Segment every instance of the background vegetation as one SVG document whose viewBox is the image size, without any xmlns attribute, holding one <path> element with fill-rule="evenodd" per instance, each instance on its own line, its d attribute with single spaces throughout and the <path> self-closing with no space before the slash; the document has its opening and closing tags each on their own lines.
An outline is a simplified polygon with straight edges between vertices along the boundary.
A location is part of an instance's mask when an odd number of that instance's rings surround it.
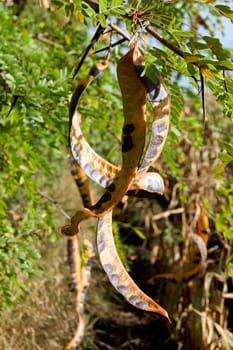
<svg viewBox="0 0 233 350">
<path fill-rule="evenodd" d="M 92 285 L 89 290 L 86 308 L 87 334 L 82 345 L 83 349 L 171 349 L 229 349 L 233 347 L 232 265 L 233 193 L 232 171 L 233 166 L 232 125 L 233 96 L 232 61 L 232 47 L 225 48 L 217 37 L 224 39 L 227 28 L 233 28 L 233 12 L 230 1 L 152 1 L 107 1 L 88 1 L 55 0 L 51 2 L 34 0 L 6 1 L 0 3 L 0 230 L 0 298 L 1 324 L 0 347 L 6 349 L 61 349 L 72 334 L 75 326 L 74 297 L 68 290 L 69 277 L 66 262 L 66 239 L 60 235 L 60 228 L 68 217 L 81 205 L 79 196 L 68 170 L 65 152 L 68 126 L 68 100 L 77 81 L 72 81 L 72 75 L 85 48 L 89 43 L 98 22 L 104 25 L 115 24 L 129 36 L 131 26 L 130 13 L 138 7 L 141 21 L 148 20 L 153 30 L 166 40 L 162 43 L 144 30 L 140 36 L 148 72 L 154 64 L 165 80 L 171 94 L 171 127 L 162 158 L 155 166 L 167 180 L 166 196 L 139 199 L 130 198 L 126 210 L 117 214 L 114 229 L 120 252 L 136 282 L 169 311 L 173 325 L 164 324 L 159 317 L 135 310 L 113 291 L 101 269 L 96 256 L 93 261 Z M 122 117 L 122 105 L 115 73 L 116 62 L 127 48 L 127 42 L 111 50 L 111 68 L 100 77 L 83 97 L 80 111 L 84 117 L 84 131 L 93 147 L 107 159 L 118 163 Z M 197 276 L 188 283 L 171 283 L 165 280 L 148 282 L 157 272 L 176 272 L 189 266 L 179 265 L 185 258 L 185 238 L 194 214 L 197 194 L 201 197 L 210 222 L 207 268 L 202 275 Z M 85 76 L 93 62 L 102 59 L 104 53 L 88 56 L 79 77 Z M 201 89 L 200 72 L 205 84 L 206 117 L 204 122 Z M 95 50 L 107 46 L 107 39 L 103 38 L 94 46 Z M 113 42 L 122 37 L 114 31 Z M 94 241 L 94 221 L 92 232 L 89 236 Z"/>
</svg>

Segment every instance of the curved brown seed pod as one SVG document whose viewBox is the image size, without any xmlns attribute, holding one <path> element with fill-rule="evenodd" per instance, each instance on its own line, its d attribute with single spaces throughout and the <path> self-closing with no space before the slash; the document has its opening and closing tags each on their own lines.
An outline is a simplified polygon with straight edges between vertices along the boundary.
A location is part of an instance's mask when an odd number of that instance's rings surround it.
<svg viewBox="0 0 233 350">
<path fill-rule="evenodd" d="M 88 240 L 84 240 L 83 244 L 85 249 L 84 250 L 83 255 L 86 259 L 81 259 L 80 254 L 80 249 L 76 235 L 67 239 L 67 244 L 68 262 L 70 270 L 71 278 L 71 290 L 76 291 L 76 300 L 77 322 L 78 320 L 76 331 L 73 337 L 69 343 L 65 346 L 65 350 L 73 350 L 77 348 L 82 341 L 85 334 L 85 324 L 83 316 L 84 312 L 84 305 L 85 297 L 88 286 L 90 282 L 91 270 L 91 266 L 90 262 L 92 254 L 92 245 Z M 67 157 L 70 170 L 72 176 L 79 190 L 82 200 L 84 206 L 89 207 L 93 204 L 93 198 L 91 190 L 89 184 L 88 179 L 86 175 L 81 168 L 74 159 L 72 155 L 69 146 L 67 149 Z"/>
<path fill-rule="evenodd" d="M 69 236 L 73 236 L 79 232 L 79 225 L 81 221 L 91 216 L 99 217 L 104 215 L 114 207 L 121 199 L 127 191 L 131 183 L 136 175 L 138 166 L 141 158 L 145 142 L 146 123 L 145 122 L 146 92 L 134 68 L 134 62 L 140 59 L 140 53 L 136 44 L 135 44 L 126 55 L 122 57 L 117 66 L 118 79 L 122 94 L 124 117 L 124 122 L 122 136 L 122 167 L 121 169 L 105 193 L 95 205 L 91 209 L 85 208 L 77 212 L 71 219 L 71 226 L 66 226 L 62 228 L 62 233 Z"/>
<path fill-rule="evenodd" d="M 170 102 L 166 85 L 161 77 L 157 77 L 157 83 L 155 83 L 147 77 L 140 78 L 147 92 L 147 97 L 152 105 L 154 114 L 153 119 L 150 140 L 142 164 L 139 168 L 139 172 L 147 170 L 150 165 L 157 160 L 160 155 L 166 139 L 169 127 Z M 73 113 L 70 137 L 70 142 L 73 156 L 83 169 L 87 176 L 101 186 L 105 188 L 110 185 L 114 178 L 120 170 L 120 167 L 112 164 L 101 157 L 92 149 L 85 139 L 80 128 L 81 118 L 76 111 Z M 132 186 L 134 185 L 140 188 L 140 174 L 137 174 Z M 74 111 L 75 101 L 77 106 L 77 104 L 81 95 L 76 93 L 76 99 L 74 99 L 72 111 Z M 136 67 L 136 71 L 140 74 L 144 68 L 142 65 Z M 90 79 L 88 76 L 86 82 L 82 84 L 86 86 L 90 84 Z M 78 91 L 84 91 L 79 89 Z M 102 67 L 107 67 L 103 65 Z"/>
<path fill-rule="evenodd" d="M 73 116 L 71 131 L 70 136 L 70 142 L 72 153 L 74 158 L 83 170 L 88 177 L 94 181 L 103 188 L 107 188 L 112 182 L 114 178 L 120 171 L 120 167 L 112 164 L 101 157 L 95 152 L 86 140 L 83 135 L 80 126 L 81 121 L 81 117 L 76 111 Z"/>
<path fill-rule="evenodd" d="M 67 239 L 67 255 L 69 268 L 71 277 L 71 281 L 70 290 L 73 291 L 77 292 L 78 290 L 78 284 L 81 279 L 81 274 L 80 270 L 81 262 L 79 247 L 78 240 L 77 242 L 77 237 L 72 237 Z"/>
<path fill-rule="evenodd" d="M 80 344 L 84 336 L 85 332 L 85 323 L 83 318 L 85 297 L 87 289 L 90 283 L 91 259 L 93 255 L 93 251 L 92 244 L 86 238 L 84 241 L 84 248 L 85 264 L 81 263 L 80 251 L 77 239 L 76 237 L 72 237 L 67 240 L 73 243 L 71 247 L 72 251 L 72 256 L 74 260 L 74 264 L 73 269 L 71 272 L 73 281 L 75 285 L 77 290 L 76 301 L 76 308 L 78 321 L 78 325 L 75 333 L 73 337 L 65 347 L 64 350 L 75 350 Z"/>
<path fill-rule="evenodd" d="M 209 225 L 208 218 L 205 214 L 202 206 L 200 202 L 196 202 L 196 210 L 194 218 L 191 225 L 189 236 L 190 240 L 192 240 L 196 245 L 192 247 L 193 251 L 191 255 L 195 259 L 197 253 L 200 254 L 200 261 L 195 264 L 193 268 L 187 271 L 184 271 L 180 273 L 168 273 L 158 274 L 152 277 L 149 281 L 151 282 L 156 279 L 166 279 L 179 282 L 184 281 L 184 282 L 189 281 L 192 279 L 205 269 L 206 265 L 207 253 L 207 246 L 209 229 Z"/>
<path fill-rule="evenodd" d="M 93 203 L 94 202 L 92 193 L 89 184 L 87 176 L 84 172 L 80 165 L 75 161 L 71 152 L 70 147 L 67 147 L 67 158 L 70 171 L 71 174 L 79 190 L 79 192 L 81 196 L 83 204 L 86 207 L 90 207 Z"/>
<path fill-rule="evenodd" d="M 77 104 L 83 92 L 91 83 L 100 73 L 102 71 L 106 68 L 107 68 L 109 62 L 107 57 L 102 63 L 96 63 L 90 70 L 88 76 L 81 81 L 76 88 L 73 94 L 70 102 L 69 111 L 69 134 L 70 134 L 72 123 L 72 119 L 76 109 Z"/>
<path fill-rule="evenodd" d="M 162 77 L 158 75 L 154 77 L 153 81 L 145 75 L 141 75 L 145 67 L 139 62 L 135 67 L 145 88 L 147 92 L 147 97 L 151 104 L 153 109 L 153 120 L 151 129 L 151 133 L 149 143 L 147 149 L 143 158 L 143 162 L 140 167 L 141 171 L 147 170 L 149 166 L 158 159 L 161 153 L 165 143 L 167 136 L 169 127 L 170 119 L 170 101 L 167 87 L 166 86 Z"/>
<path fill-rule="evenodd" d="M 93 66 L 90 71 L 87 77 L 81 81 L 75 90 L 72 96 L 69 109 L 69 142 L 72 154 L 74 158 L 81 167 L 87 176 L 102 186 L 106 188 L 111 183 L 113 179 L 120 170 L 120 166 L 115 166 L 104 159 L 97 154 L 86 141 L 83 135 L 80 127 L 81 121 L 81 116 L 77 113 L 76 108 L 81 96 L 84 91 L 90 84 L 104 69 L 108 67 L 108 58 L 102 64 L 98 63 Z"/>
<path fill-rule="evenodd" d="M 125 269 L 118 256 L 114 242 L 112 230 L 112 212 L 108 212 L 104 217 L 99 218 L 97 228 L 97 247 L 101 263 L 103 268 L 108 276 L 110 281 L 114 287 L 120 294 L 124 296 L 126 300 L 134 306 L 140 309 L 147 311 L 154 312 L 158 313 L 167 318 L 168 318 L 167 311 L 164 309 L 152 299 L 142 292 L 129 275 Z"/>
<path fill-rule="evenodd" d="M 150 80 L 144 78 L 144 85 L 147 91 L 147 95 L 152 105 L 153 111 L 153 120 L 151 129 L 151 133 L 149 143 L 141 165 L 139 171 L 144 171 L 148 169 L 160 156 L 164 146 L 167 136 L 169 128 L 170 116 L 170 101 L 167 88 L 162 78 L 163 77 L 158 77 L 158 90 L 154 89 L 154 94 L 152 91 Z"/>
<path fill-rule="evenodd" d="M 191 225 L 191 234 L 192 232 L 196 235 L 200 236 L 205 244 L 209 243 L 208 242 L 209 234 L 209 221 L 207 216 L 204 211 L 203 207 L 200 201 L 198 200 L 195 205 L 196 206 L 196 210 L 195 215 L 193 221 Z"/>
<path fill-rule="evenodd" d="M 86 141 L 83 135 L 79 126 L 81 118 L 76 111 L 73 117 L 72 127 L 71 132 L 71 144 L 73 148 L 73 154 L 75 154 L 75 158 L 78 163 L 83 170 L 85 174 L 103 188 L 107 188 L 112 182 L 115 176 L 119 173 L 120 167 L 115 166 L 110 163 L 106 161 L 96 153 Z M 130 186 L 129 190 L 134 190 L 139 189 L 151 192 L 157 192 L 156 187 L 154 189 L 152 184 L 156 183 L 158 176 L 163 181 L 159 174 L 153 173 L 138 173 Z M 155 180 L 152 178 L 155 177 Z"/>
</svg>

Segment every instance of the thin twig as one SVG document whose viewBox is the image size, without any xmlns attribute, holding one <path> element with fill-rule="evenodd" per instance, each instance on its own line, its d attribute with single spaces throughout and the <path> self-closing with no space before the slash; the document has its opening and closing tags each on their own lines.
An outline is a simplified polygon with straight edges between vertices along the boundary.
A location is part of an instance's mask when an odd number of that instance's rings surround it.
<svg viewBox="0 0 233 350">
<path fill-rule="evenodd" d="M 203 111 L 203 122 L 205 126 L 206 118 L 206 110 L 205 95 L 205 86 L 204 77 L 201 71 L 201 69 L 199 70 L 200 74 L 201 88 L 202 107 Z"/>
<path fill-rule="evenodd" d="M 49 39 L 45 38 L 43 33 L 37 33 L 39 34 L 35 35 L 35 38 L 40 41 L 47 44 L 51 45 L 58 48 L 62 48 L 63 47 L 59 44 Z"/>
<path fill-rule="evenodd" d="M 155 31 L 149 26 L 145 27 L 146 31 L 159 41 L 161 43 L 172 51 L 178 55 L 183 58 L 185 58 L 185 53 L 178 47 L 174 45 L 162 37 Z"/>
<path fill-rule="evenodd" d="M 223 73 L 224 83 L 225 91 L 228 92 L 229 92 L 228 89 L 226 78 L 225 71 L 223 68 Z"/>
<path fill-rule="evenodd" d="M 124 38 L 129 41 L 130 41 L 130 38 L 122 29 L 115 25 L 111 23 L 109 24 L 110 28 L 111 28 L 116 32 L 122 36 Z"/>
<path fill-rule="evenodd" d="M 97 14 L 99 11 L 99 1 L 97 0 L 84 0 L 84 2 L 86 2 Z"/>
<path fill-rule="evenodd" d="M 127 40 L 128 41 L 130 41 L 130 38 L 122 29 L 115 25 L 111 23 L 109 23 L 109 27 L 114 31 L 123 37 L 123 38 L 112 44 L 111 43 L 111 48 L 116 46 L 122 43 Z M 96 54 L 104 51 L 109 50 L 109 46 L 105 47 L 94 52 L 94 54 Z"/>
<path fill-rule="evenodd" d="M 98 25 L 97 29 L 92 38 L 91 41 L 85 50 L 77 67 L 76 68 L 72 78 L 73 80 L 78 73 L 85 59 L 90 51 L 94 45 L 98 40 L 101 35 L 103 34 L 104 28 L 100 25 Z"/>
<path fill-rule="evenodd" d="M 162 218 L 166 218 L 170 216 L 170 215 L 179 214 L 184 212 L 184 208 L 176 208 L 178 209 L 173 209 L 157 214 L 153 216 L 153 220 L 155 220 L 155 221 L 160 219 Z"/>
<path fill-rule="evenodd" d="M 125 42 L 125 40 L 127 39 L 123 38 L 118 41 L 112 44 L 111 43 L 111 48 L 112 48 L 124 42 Z M 109 50 L 109 46 L 107 46 L 103 48 L 95 51 L 93 54 L 96 54 L 104 51 Z"/>
<path fill-rule="evenodd" d="M 223 293 L 223 297 L 226 299 L 233 299 L 233 293 Z"/>
<path fill-rule="evenodd" d="M 59 210 L 61 214 L 65 216 L 66 218 L 70 220 L 71 218 L 69 214 L 67 213 L 66 212 L 62 207 L 61 203 L 58 202 L 47 195 L 43 193 L 39 190 L 37 190 L 37 192 L 41 197 L 46 199 L 51 203 Z"/>
<path fill-rule="evenodd" d="M 10 117 L 9 116 L 13 110 L 18 100 L 19 96 L 20 95 L 13 95 L 13 100 L 11 104 L 11 106 L 8 112 L 6 117 Z"/>
</svg>

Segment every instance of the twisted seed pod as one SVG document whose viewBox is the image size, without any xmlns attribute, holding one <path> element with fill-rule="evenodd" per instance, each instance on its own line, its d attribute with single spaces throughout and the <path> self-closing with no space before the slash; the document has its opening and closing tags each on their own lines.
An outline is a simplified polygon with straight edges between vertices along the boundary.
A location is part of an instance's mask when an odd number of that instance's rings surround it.
<svg viewBox="0 0 233 350">
<path fill-rule="evenodd" d="M 76 292 L 77 327 L 74 335 L 65 347 L 64 350 L 75 350 L 81 343 L 85 334 L 84 309 L 85 296 L 91 279 L 91 258 L 93 255 L 93 248 L 91 242 L 84 238 L 83 246 L 84 248 L 83 255 L 86 259 L 81 259 L 80 253 L 80 249 L 77 237 L 75 236 L 67 239 L 67 251 L 69 270 L 70 268 L 71 281 L 70 290 Z M 79 190 L 82 199 L 83 205 L 89 207 L 93 202 L 93 196 L 86 175 L 74 159 L 72 155 L 69 146 L 67 149 L 67 158 L 71 174 Z"/>
<path fill-rule="evenodd" d="M 167 318 L 168 318 L 167 310 L 165 310 L 158 304 L 144 293 L 139 288 L 131 278 L 125 269 L 120 260 L 115 247 L 112 230 L 112 212 L 108 212 L 104 217 L 99 218 L 97 228 L 97 246 L 100 259 L 102 266 L 106 273 L 110 281 L 114 287 L 120 294 L 124 296 L 127 301 L 134 306 L 140 309 L 147 311 L 154 312 L 158 313 Z"/>
<path fill-rule="evenodd" d="M 157 77 L 157 83 L 155 83 L 147 77 L 140 78 L 140 74 L 144 68 L 142 65 L 136 65 L 135 68 L 143 85 L 147 92 L 147 97 L 152 105 L 153 111 L 153 119 L 150 140 L 144 157 L 143 162 L 139 168 L 139 172 L 131 185 L 130 190 L 137 188 L 143 189 L 143 185 L 140 181 L 140 173 L 146 171 L 152 163 L 158 159 L 160 155 L 166 139 L 169 127 L 170 103 L 168 92 L 162 77 Z M 72 120 L 70 138 L 71 149 L 75 160 L 80 164 L 86 175 L 102 187 L 106 188 L 110 185 L 114 178 L 120 170 L 120 167 L 112 164 L 101 157 L 94 151 L 84 138 L 80 127 L 81 121 L 81 117 L 75 110 L 83 91 L 78 85 L 77 92 L 74 94 L 75 98 L 72 98 L 72 108 L 69 115 L 73 115 Z M 82 82 L 82 86 L 88 86 L 92 80 L 88 76 L 85 81 Z M 97 66 L 100 71 L 106 68 L 106 64 Z M 148 175 L 143 175 L 151 178 L 152 174 Z"/>
<path fill-rule="evenodd" d="M 67 245 L 71 252 L 68 252 L 68 255 L 70 262 L 72 281 L 75 287 L 76 291 L 76 308 L 78 323 L 75 333 L 73 337 L 64 348 L 64 350 L 75 350 L 79 346 L 82 341 L 85 334 L 85 324 L 83 316 L 84 312 L 84 305 L 87 289 L 89 287 L 91 275 L 91 259 L 93 255 L 93 250 L 92 245 L 89 240 L 85 239 L 84 242 L 84 248 L 85 264 L 81 263 L 80 250 L 76 236 L 68 239 L 69 244 Z"/>
<path fill-rule="evenodd" d="M 119 83 L 122 95 L 124 118 L 124 123 L 122 131 L 122 166 L 119 172 L 104 194 L 95 205 L 90 208 L 91 209 L 86 208 L 79 210 L 71 219 L 71 225 L 69 226 L 63 227 L 62 231 L 65 235 L 72 236 L 79 232 L 79 225 L 81 221 L 91 216 L 97 217 L 102 216 L 113 208 L 122 198 L 129 188 L 136 175 L 139 163 L 143 152 L 145 141 L 146 126 L 145 119 L 146 91 L 137 74 L 134 67 L 134 62 L 140 59 L 140 53 L 136 44 L 135 44 L 126 55 L 122 57 L 118 63 L 117 70 Z"/>
<path fill-rule="evenodd" d="M 71 152 L 70 147 L 67 147 L 67 158 L 70 171 L 71 174 L 79 190 L 79 192 L 81 196 L 84 207 L 90 207 L 93 203 L 94 202 L 93 197 L 87 175 L 85 173 L 82 168 L 75 160 Z"/>
<path fill-rule="evenodd" d="M 123 163 L 122 168 L 115 166 L 99 157 L 92 149 L 83 137 L 80 127 L 80 117 L 75 111 L 76 105 L 83 91 L 87 87 L 97 74 L 106 67 L 106 64 L 97 66 L 96 70 L 92 71 L 91 76 L 83 83 L 78 88 L 73 96 L 70 111 L 70 141 L 72 153 L 74 157 L 84 172 L 103 187 L 107 187 L 107 191 L 104 195 L 91 210 L 102 210 L 101 215 L 89 215 L 87 207 L 72 220 L 79 224 L 81 220 L 89 216 L 99 216 L 97 231 L 97 245 L 101 262 L 111 282 L 120 293 L 133 305 L 141 309 L 159 313 L 168 318 L 167 312 L 140 290 L 130 277 L 124 268 L 118 256 L 114 243 L 111 226 L 112 222 L 112 214 L 111 210 L 116 203 L 112 207 L 108 203 L 107 210 L 104 204 L 112 200 L 109 195 L 115 197 L 120 194 L 114 191 L 121 191 L 121 197 L 125 194 L 127 190 L 142 189 L 153 192 L 163 193 L 164 187 L 163 181 L 159 174 L 151 173 L 146 173 L 148 168 L 160 155 L 167 135 L 169 124 L 169 114 L 170 108 L 167 90 L 162 78 L 158 78 L 157 85 L 148 80 L 140 77 L 138 71 L 140 71 L 142 59 L 136 45 L 122 58 L 123 64 L 118 66 L 118 76 L 122 92 L 125 122 L 123 127 L 122 144 Z M 143 101 L 144 102 L 146 93 L 154 111 L 154 116 L 152 126 L 152 131 L 149 143 L 143 162 L 138 172 L 138 167 L 144 146 L 145 136 L 145 103 L 129 106 L 133 96 L 132 91 L 140 95 L 140 97 L 144 96 Z M 133 84 L 136 80 L 140 89 L 129 91 L 129 84 Z M 140 147 L 136 143 L 140 138 L 140 127 L 143 126 L 143 142 L 138 142 Z M 63 231 L 63 233 L 73 234 L 74 230 L 67 226 Z M 128 186 L 124 184 L 124 176 L 128 176 Z M 137 114 L 133 117 L 134 106 L 139 114 Z M 128 75 L 128 81 L 124 78 Z M 125 188 L 121 188 L 123 182 Z M 133 81 L 129 79 L 130 74 L 132 79 Z M 84 191 L 85 196 L 85 187 L 83 187 Z M 111 252 L 110 256 L 107 252 Z M 136 161 L 134 158 L 136 154 Z"/>
<path fill-rule="evenodd" d="M 84 137 L 81 131 L 80 126 L 81 117 L 76 111 L 73 118 L 71 133 L 71 137 L 72 153 L 75 159 L 88 177 L 94 181 L 99 185 L 104 188 L 110 186 L 114 179 L 120 171 L 120 167 L 116 166 L 105 160 L 96 153 L 87 142 Z M 142 174 L 139 167 L 139 171 L 128 189 L 131 191 L 139 189 L 154 193 L 156 191 L 153 186 L 154 182 L 156 182 L 158 177 L 163 181 L 161 177 L 157 174 L 152 172 L 145 172 L 146 169 L 144 169 Z M 153 138 L 151 136 L 151 142 L 153 142 Z M 154 177 L 156 178 L 154 181 Z"/>
<path fill-rule="evenodd" d="M 144 172 L 158 159 L 162 152 L 167 136 L 169 128 L 170 116 L 170 101 L 167 88 L 161 76 L 157 77 L 157 90 L 148 78 L 144 77 L 143 82 L 146 89 L 148 98 L 152 106 L 153 110 L 153 120 L 151 128 L 151 133 L 149 142 L 148 147 L 144 156 L 142 164 L 140 165 L 139 172 Z"/>
<path fill-rule="evenodd" d="M 157 279 L 164 279 L 179 282 L 187 282 L 194 278 L 199 274 L 204 271 L 206 267 L 207 251 L 207 246 L 209 229 L 209 225 L 208 218 L 204 212 L 203 208 L 201 203 L 197 201 L 196 204 L 196 210 L 194 218 L 191 224 L 189 235 L 190 240 L 196 244 L 192 248 L 191 256 L 195 261 L 195 259 L 199 253 L 200 256 L 198 264 L 194 261 L 194 267 L 186 271 L 183 271 L 179 273 L 168 273 L 158 274 L 150 278 L 149 283 Z"/>
</svg>

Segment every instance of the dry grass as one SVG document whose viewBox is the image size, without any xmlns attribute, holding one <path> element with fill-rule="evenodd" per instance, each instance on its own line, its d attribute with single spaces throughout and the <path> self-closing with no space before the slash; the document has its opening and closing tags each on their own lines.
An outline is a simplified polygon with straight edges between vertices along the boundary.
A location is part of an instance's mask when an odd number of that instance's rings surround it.
<svg viewBox="0 0 233 350">
<path fill-rule="evenodd" d="M 188 350 L 220 350 L 233 348 L 233 337 L 228 328 L 228 312 L 224 297 L 229 294 L 226 275 L 227 271 L 226 262 L 232 260 L 232 240 L 224 238 L 221 232 L 216 232 L 214 222 L 214 213 L 218 212 L 220 205 L 225 203 L 224 197 L 216 196 L 216 190 L 219 186 L 219 181 L 214 178 L 213 171 L 218 150 L 216 138 L 210 132 L 205 146 L 197 149 L 183 139 L 180 145 L 180 153 L 183 159 L 184 176 L 183 181 L 186 200 L 185 204 L 180 201 L 176 182 L 171 185 L 171 199 L 166 210 L 155 201 L 131 199 L 130 210 L 121 217 L 124 221 L 141 228 L 147 237 L 144 242 L 136 240 L 135 233 L 130 237 L 129 232 L 125 232 L 124 240 L 131 246 L 128 256 L 131 260 L 132 272 L 135 279 L 145 287 L 148 278 L 157 272 L 168 272 L 183 255 L 182 243 L 187 235 L 187 229 L 193 217 L 196 195 L 199 194 L 211 208 L 209 214 L 211 226 L 211 232 L 207 268 L 204 274 L 181 286 L 165 282 L 147 287 L 152 296 L 160 297 L 159 303 L 168 309 L 173 321 L 172 329 L 168 331 L 166 326 L 162 327 L 162 321 L 155 316 L 134 310 L 114 292 L 101 269 L 97 258 L 94 257 L 91 286 L 87 294 L 86 311 L 85 317 L 87 325 L 85 339 L 79 349 L 92 350 L 116 350 L 177 349 Z M 43 258 L 40 262 L 42 270 L 37 272 L 30 292 L 23 303 L 14 305 L 13 309 L 4 313 L 0 323 L 1 332 L 0 339 L 0 349 L 9 350 L 42 350 L 46 349 L 61 350 L 66 343 L 71 338 L 76 326 L 75 298 L 68 288 L 69 278 L 66 254 L 66 241 L 63 236 L 53 243 L 42 242 L 42 252 Z M 63 199 L 62 205 L 72 214 L 79 205 L 79 198 L 71 177 L 67 172 L 60 182 L 56 200 Z M 171 216 L 165 216 L 164 211 L 174 211 Z M 66 221 L 62 215 L 58 227 Z M 176 210 L 182 207 L 182 212 Z"/>
<path fill-rule="evenodd" d="M 46 248 L 46 254 L 41 262 L 43 270 L 37 273 L 36 279 L 33 283 L 33 287 L 22 304 L 15 304 L 10 312 L 4 312 L 1 322 L 2 334 L 0 338 L 0 348 L 7 350 L 19 349 L 26 350 L 32 349 L 36 350 L 47 349 L 60 349 L 65 340 L 65 336 L 69 333 L 67 318 L 69 314 L 72 315 L 72 307 L 71 298 L 67 298 L 68 291 L 67 286 L 67 270 L 65 260 L 65 241 L 60 241 Z"/>
<path fill-rule="evenodd" d="M 0 337 L 0 349 L 11 350 L 15 349 L 20 350 L 41 350 L 47 349 L 60 350 L 71 337 L 76 325 L 75 300 L 75 295 L 69 291 L 68 285 L 69 281 L 69 274 L 67 265 L 66 248 L 66 239 L 60 235 L 57 241 L 52 242 L 41 241 L 41 252 L 42 258 L 39 262 L 42 270 L 35 271 L 35 277 L 33 281 L 29 280 L 26 283 L 30 286 L 29 291 L 22 303 L 16 302 L 13 306 L 11 310 L 4 312 L 0 321 L 1 334 Z M 53 195 L 48 196 L 61 203 L 62 208 L 71 212 L 81 204 L 77 190 L 69 173 L 65 171 L 64 175 L 57 185 L 59 189 L 54 198 Z M 59 232 L 61 225 L 65 223 L 66 218 L 61 214 L 57 227 Z M 57 209 L 51 201 L 51 204 L 55 209 L 57 216 Z M 47 200 L 45 197 L 41 200 Z M 45 189 L 46 195 L 48 194 Z"/>
<path fill-rule="evenodd" d="M 61 350 L 72 337 L 76 329 L 75 293 L 70 292 L 69 287 L 70 279 L 67 261 L 67 257 L 66 238 L 58 235 L 58 239 L 53 242 L 44 240 L 41 241 L 41 259 L 38 263 L 41 268 L 35 271 L 35 276 L 33 281 L 29 280 L 25 282 L 29 286 L 29 291 L 23 302 L 16 302 L 11 309 L 4 312 L 0 321 L 0 349 L 9 350 L 42 350 L 46 349 Z M 108 287 L 110 287 L 105 275 L 100 267 L 98 259 L 94 258 L 93 260 L 94 270 L 93 268 L 94 276 L 91 286 L 88 291 L 85 307 L 86 309 L 85 317 L 86 323 L 86 336 L 80 349 L 101 349 L 101 345 L 95 345 L 94 340 L 95 332 L 93 327 L 100 317 L 109 314 L 111 309 L 107 301 L 103 302 L 104 294 L 107 299 L 109 295 Z M 62 213 L 64 209 L 68 213 L 74 213 L 81 205 L 81 200 L 76 187 L 70 174 L 67 169 L 58 184 L 52 184 L 59 189 L 55 195 L 47 192 L 49 191 L 44 189 L 42 200 L 50 200 L 52 207 L 54 207 L 56 216 L 59 211 L 61 215 L 58 220 L 57 231 L 59 232 L 61 226 L 65 224 L 67 220 Z M 88 238 L 94 242 L 94 234 L 91 236 L 89 228 Z M 85 231 L 85 223 L 81 226 Z M 92 219 L 88 224 L 92 225 Z M 57 202 L 61 204 L 58 207 Z"/>
</svg>

